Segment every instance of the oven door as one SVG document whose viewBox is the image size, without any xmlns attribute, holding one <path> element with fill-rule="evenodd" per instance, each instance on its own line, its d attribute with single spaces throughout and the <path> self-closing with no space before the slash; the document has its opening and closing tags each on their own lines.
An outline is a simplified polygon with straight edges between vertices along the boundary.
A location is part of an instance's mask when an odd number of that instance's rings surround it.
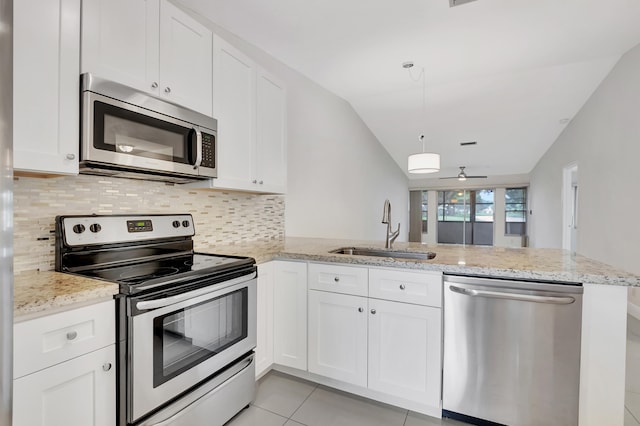
<svg viewBox="0 0 640 426">
<path fill-rule="evenodd" d="M 127 417 L 129 422 L 133 422 L 183 393 L 255 348 L 256 344 L 256 273 L 251 274 L 185 293 L 151 299 L 130 298 L 130 312 L 139 312 L 130 318 L 129 332 L 130 362 L 127 375 L 129 400 Z"/>
<path fill-rule="evenodd" d="M 118 166 L 125 169 L 156 171 L 186 175 L 215 177 L 215 144 L 216 132 L 175 118 L 86 90 L 83 95 L 81 162 L 93 164 L 97 163 Z"/>
</svg>

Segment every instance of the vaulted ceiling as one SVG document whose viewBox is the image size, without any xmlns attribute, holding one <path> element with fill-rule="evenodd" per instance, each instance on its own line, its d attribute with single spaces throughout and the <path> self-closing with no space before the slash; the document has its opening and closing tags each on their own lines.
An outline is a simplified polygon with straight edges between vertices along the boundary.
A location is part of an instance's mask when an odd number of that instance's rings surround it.
<svg viewBox="0 0 640 426">
<path fill-rule="evenodd" d="M 528 173 L 625 52 L 640 42 L 640 0 L 479 0 L 451 8 L 448 0 L 327 0 L 314 2 L 298 0 L 183 0 L 185 4 L 349 101 L 400 167 L 406 171 L 407 155 L 422 150 L 417 137 L 422 133 L 426 134 L 427 150 L 442 154 L 442 171 L 429 177 L 456 175 L 459 165 L 465 165 L 469 174 L 490 176 Z M 423 109 L 422 85 L 418 76 L 422 66 L 426 72 L 426 101 Z M 400 65 L 406 61 L 415 62 L 411 73 Z M 461 147 L 460 142 L 477 141 L 477 146 Z"/>
</svg>

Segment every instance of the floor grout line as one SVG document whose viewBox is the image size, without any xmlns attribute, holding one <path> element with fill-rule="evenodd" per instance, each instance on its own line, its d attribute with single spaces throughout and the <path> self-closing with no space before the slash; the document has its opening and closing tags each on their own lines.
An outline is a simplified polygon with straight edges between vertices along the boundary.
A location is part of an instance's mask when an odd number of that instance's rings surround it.
<svg viewBox="0 0 640 426">
<path fill-rule="evenodd" d="M 625 405 L 625 408 L 636 422 L 636 423 L 640 425 L 640 420 L 638 420 L 632 411 Z"/>
<path fill-rule="evenodd" d="M 288 419 L 289 420 L 296 421 L 291 418 L 299 411 L 299 410 L 314 392 L 318 389 L 318 385 L 316 384 L 314 387 L 314 388 L 309 394 L 298 407 L 291 415 Z"/>
</svg>

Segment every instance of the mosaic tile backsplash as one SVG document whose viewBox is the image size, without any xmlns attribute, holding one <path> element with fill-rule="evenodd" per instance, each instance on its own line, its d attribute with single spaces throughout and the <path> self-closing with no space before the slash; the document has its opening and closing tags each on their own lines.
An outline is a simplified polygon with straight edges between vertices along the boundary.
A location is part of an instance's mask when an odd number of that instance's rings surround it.
<svg viewBox="0 0 640 426">
<path fill-rule="evenodd" d="M 194 241 L 196 250 L 210 249 L 216 245 L 227 246 L 242 242 L 284 239 L 284 195 L 264 195 L 192 189 L 158 182 L 81 175 L 55 178 L 16 177 L 14 183 L 14 273 L 35 270 L 54 270 L 54 220 L 56 215 L 94 214 L 192 213 L 194 220 L 196 234 Z"/>
</svg>

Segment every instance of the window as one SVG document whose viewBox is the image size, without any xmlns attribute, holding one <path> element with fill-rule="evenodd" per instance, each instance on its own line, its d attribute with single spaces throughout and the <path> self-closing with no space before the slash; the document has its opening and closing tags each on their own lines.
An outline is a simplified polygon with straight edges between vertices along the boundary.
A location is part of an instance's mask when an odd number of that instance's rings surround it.
<svg viewBox="0 0 640 426">
<path fill-rule="evenodd" d="M 422 191 L 421 194 L 422 199 L 421 206 L 421 213 L 422 229 L 422 233 L 427 233 L 428 231 L 428 191 Z"/>
<path fill-rule="evenodd" d="M 446 222 L 455 222 L 468 221 L 470 217 L 470 191 L 461 190 L 457 191 L 438 191 L 438 220 Z"/>
<path fill-rule="evenodd" d="M 473 195 L 475 196 L 475 222 L 494 222 L 494 190 L 479 190 L 477 191 L 473 191 Z"/>
<path fill-rule="evenodd" d="M 507 188 L 505 196 L 505 209 L 506 213 L 505 234 L 510 235 L 526 235 L 527 207 L 527 188 Z"/>
</svg>

